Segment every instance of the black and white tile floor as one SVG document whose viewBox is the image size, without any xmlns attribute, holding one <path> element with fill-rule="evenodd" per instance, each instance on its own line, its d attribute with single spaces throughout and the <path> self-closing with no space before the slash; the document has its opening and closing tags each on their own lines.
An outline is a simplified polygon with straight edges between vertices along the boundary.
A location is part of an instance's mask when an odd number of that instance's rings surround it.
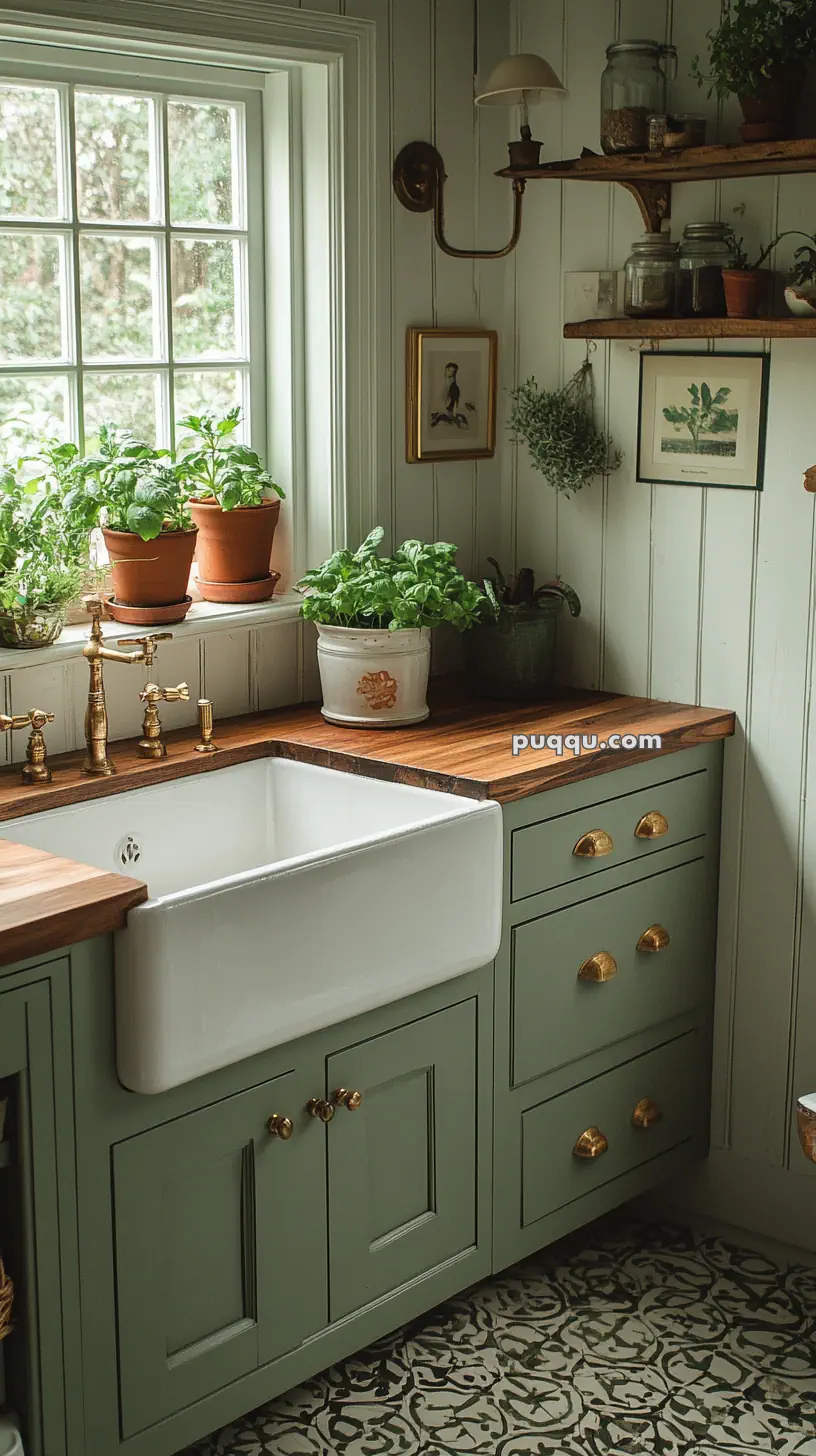
<svg viewBox="0 0 816 1456">
<path fill-rule="evenodd" d="M 784 1270 L 755 1253 L 674 1227 L 645 1225 L 614 1219 L 585 1230 L 462 1295 L 190 1449 L 184 1456 L 456 1456 L 737 1456 L 816 1456 L 816 1268 L 791 1266 Z"/>
</svg>

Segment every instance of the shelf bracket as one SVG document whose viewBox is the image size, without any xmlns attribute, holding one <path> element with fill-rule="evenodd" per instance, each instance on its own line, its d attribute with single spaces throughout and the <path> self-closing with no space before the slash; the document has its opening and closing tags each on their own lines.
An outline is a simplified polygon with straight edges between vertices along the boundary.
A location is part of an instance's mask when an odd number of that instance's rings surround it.
<svg viewBox="0 0 816 1456">
<path fill-rule="evenodd" d="M 658 181 L 622 181 L 621 185 L 634 196 L 638 204 L 647 232 L 661 232 L 663 221 L 671 217 L 671 183 Z"/>
</svg>

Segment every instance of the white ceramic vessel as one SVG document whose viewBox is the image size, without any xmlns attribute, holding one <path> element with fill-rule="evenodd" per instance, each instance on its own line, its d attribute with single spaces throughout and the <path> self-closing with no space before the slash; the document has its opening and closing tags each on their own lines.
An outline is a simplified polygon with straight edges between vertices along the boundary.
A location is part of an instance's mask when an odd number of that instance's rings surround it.
<svg viewBox="0 0 816 1456">
<path fill-rule="evenodd" d="M 130 873 L 148 883 L 150 900 L 132 911 L 115 941 L 117 1064 L 120 1080 L 133 1091 L 152 1094 L 487 964 L 498 950 L 501 923 L 502 835 L 500 806 L 280 759 L 262 759 L 19 819 L 3 825 L 3 837 L 109 870 Z"/>
<path fill-rule="evenodd" d="M 429 714 L 426 699 L 430 662 L 430 630 L 426 628 L 403 629 L 398 631 L 357 629 L 317 624 L 318 638 L 317 652 L 323 699 L 322 714 L 330 721 L 357 726 L 400 726 L 423 721 Z"/>
<path fill-rule="evenodd" d="M 816 289 L 811 285 L 806 285 L 801 288 L 795 288 L 792 284 L 785 287 L 784 294 L 787 306 L 793 315 L 801 317 L 816 317 Z"/>
</svg>

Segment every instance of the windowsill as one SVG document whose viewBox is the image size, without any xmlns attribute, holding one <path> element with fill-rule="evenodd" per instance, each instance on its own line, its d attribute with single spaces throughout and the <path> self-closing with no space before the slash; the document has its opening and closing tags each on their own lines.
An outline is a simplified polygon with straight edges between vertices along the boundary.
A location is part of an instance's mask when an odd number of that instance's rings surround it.
<svg viewBox="0 0 816 1456">
<path fill-rule="evenodd" d="M 185 620 L 169 628 L 175 638 L 194 637 L 243 628 L 255 628 L 297 619 L 300 614 L 301 597 L 295 592 L 281 594 L 269 602 L 247 605 L 194 602 Z M 88 622 L 66 626 L 59 640 L 52 646 L 34 649 L 0 648 L 0 673 L 80 657 L 89 629 Z M 139 629 L 109 620 L 102 625 L 108 642 L 141 635 L 146 631 L 162 631 L 161 627 Z"/>
</svg>

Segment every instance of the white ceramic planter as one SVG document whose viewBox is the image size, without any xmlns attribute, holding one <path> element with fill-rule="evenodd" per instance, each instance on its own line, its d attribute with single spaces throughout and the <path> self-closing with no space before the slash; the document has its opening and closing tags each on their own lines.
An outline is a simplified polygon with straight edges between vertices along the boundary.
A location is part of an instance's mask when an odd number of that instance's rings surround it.
<svg viewBox="0 0 816 1456">
<path fill-rule="evenodd" d="M 357 726 L 383 727 L 405 725 L 422 721 L 429 715 L 426 699 L 430 662 L 430 629 L 405 629 L 397 631 L 356 629 L 318 624 L 318 658 L 323 698 L 322 714 L 330 721 Z"/>
<path fill-rule="evenodd" d="M 784 294 L 788 308 L 793 315 L 801 317 L 816 317 L 816 289 L 811 283 L 799 288 L 789 285 L 785 287 Z"/>
</svg>

